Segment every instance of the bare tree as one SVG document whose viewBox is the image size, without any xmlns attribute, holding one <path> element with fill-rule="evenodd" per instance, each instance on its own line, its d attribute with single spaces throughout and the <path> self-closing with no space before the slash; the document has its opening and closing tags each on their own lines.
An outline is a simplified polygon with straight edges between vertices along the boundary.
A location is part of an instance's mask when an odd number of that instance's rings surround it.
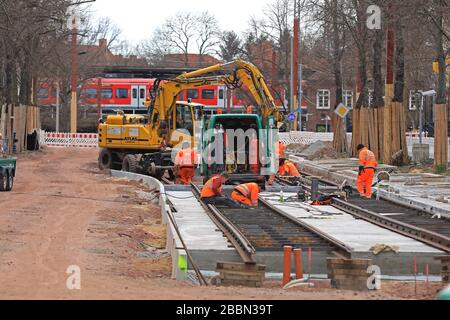
<svg viewBox="0 0 450 320">
<path fill-rule="evenodd" d="M 209 54 L 214 52 L 214 48 L 218 45 L 219 41 L 219 28 L 217 20 L 214 16 L 207 12 L 204 12 L 196 17 L 196 32 L 197 30 L 196 42 L 199 54 L 202 55 Z"/>
<path fill-rule="evenodd" d="M 188 65 L 188 55 L 191 44 L 191 42 L 195 41 L 196 29 L 196 20 L 193 14 L 188 12 L 179 12 L 173 17 L 168 18 L 160 31 L 162 36 L 166 38 L 169 44 L 173 46 L 180 52 L 185 55 L 185 64 Z"/>
</svg>

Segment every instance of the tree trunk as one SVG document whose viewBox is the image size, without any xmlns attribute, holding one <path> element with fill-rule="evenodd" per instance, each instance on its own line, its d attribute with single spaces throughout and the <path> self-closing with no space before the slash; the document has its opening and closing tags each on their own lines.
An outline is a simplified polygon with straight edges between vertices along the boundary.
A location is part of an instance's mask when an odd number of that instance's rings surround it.
<svg viewBox="0 0 450 320">
<path fill-rule="evenodd" d="M 333 23 L 332 27 L 333 39 L 333 65 L 335 82 L 336 92 L 335 90 L 336 100 L 336 107 L 343 102 L 343 90 L 342 83 L 343 81 L 341 69 L 342 57 L 343 51 L 340 39 L 340 31 L 338 21 L 338 0 L 333 0 L 332 6 L 333 10 Z M 348 152 L 348 147 L 345 123 L 344 119 L 340 117 L 334 113 L 333 116 L 333 133 L 334 131 L 333 140 L 333 145 L 335 149 L 338 153 L 344 153 Z"/>
<path fill-rule="evenodd" d="M 444 50 L 443 35 L 440 29 L 441 27 L 443 30 L 443 9 L 442 7 L 438 9 L 439 12 L 436 20 L 440 28 L 436 28 L 436 49 L 438 57 L 439 71 L 435 111 L 435 125 L 434 160 L 435 171 L 439 173 L 446 172 L 448 169 L 448 150 L 449 146 L 448 133 L 448 107 L 446 99 L 446 60 L 445 62 L 446 55 Z"/>
</svg>

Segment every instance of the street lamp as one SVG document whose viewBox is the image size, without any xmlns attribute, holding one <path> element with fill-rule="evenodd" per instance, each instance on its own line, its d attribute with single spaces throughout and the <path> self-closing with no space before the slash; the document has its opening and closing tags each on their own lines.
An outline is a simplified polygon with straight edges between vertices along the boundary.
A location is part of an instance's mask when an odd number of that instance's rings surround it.
<svg viewBox="0 0 450 320">
<path fill-rule="evenodd" d="M 328 127 L 328 123 L 331 119 L 329 115 L 326 115 L 325 117 L 321 119 L 321 121 L 325 121 L 326 123 L 326 130 L 327 134 L 329 132 Z"/>
</svg>

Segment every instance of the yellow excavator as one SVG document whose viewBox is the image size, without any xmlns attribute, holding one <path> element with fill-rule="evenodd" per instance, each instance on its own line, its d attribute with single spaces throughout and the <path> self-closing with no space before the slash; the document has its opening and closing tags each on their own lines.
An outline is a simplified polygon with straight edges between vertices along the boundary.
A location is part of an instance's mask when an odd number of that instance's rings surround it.
<svg viewBox="0 0 450 320">
<path fill-rule="evenodd" d="M 270 118 L 270 126 L 274 128 L 281 119 L 281 112 L 276 105 L 262 74 L 253 64 L 242 60 L 236 60 L 230 63 L 219 64 L 188 73 L 184 73 L 173 79 L 166 80 L 157 79 L 150 93 L 151 100 L 146 103 L 148 110 L 148 115 L 128 115 L 121 113 L 107 117 L 106 122 L 99 125 L 99 146 L 101 150 L 99 156 L 99 165 L 101 169 L 111 168 L 134 172 L 139 172 L 160 178 L 166 171 L 173 168 L 171 149 L 181 141 L 187 138 L 182 136 L 189 133 L 193 146 L 203 150 L 205 146 L 202 141 L 202 146 L 194 146 L 196 136 L 204 136 L 205 126 L 197 129 L 194 123 L 202 121 L 203 113 L 203 106 L 195 103 L 177 101 L 178 94 L 185 90 L 208 85 L 225 85 L 232 88 L 246 87 L 256 102 L 260 115 L 253 115 L 253 120 L 245 119 L 241 122 L 250 127 L 249 121 L 257 125 L 259 129 L 266 128 Z M 252 115 L 223 114 L 214 116 L 209 125 L 218 125 L 217 119 L 221 124 L 230 123 L 236 125 L 238 117 L 247 117 Z M 215 173 L 203 166 L 202 175 L 208 176 Z M 220 71 L 222 75 L 213 75 Z M 173 135 L 177 130 L 180 134 Z"/>
</svg>

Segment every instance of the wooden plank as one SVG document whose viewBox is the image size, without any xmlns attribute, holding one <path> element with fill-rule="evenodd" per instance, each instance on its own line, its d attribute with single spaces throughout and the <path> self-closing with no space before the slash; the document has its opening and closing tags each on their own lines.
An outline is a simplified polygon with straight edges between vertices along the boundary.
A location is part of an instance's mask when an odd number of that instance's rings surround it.
<svg viewBox="0 0 450 320">
<path fill-rule="evenodd" d="M 360 142 L 360 109 L 354 109 L 352 113 L 352 118 L 353 128 L 352 133 L 353 131 L 352 140 L 352 154 L 356 156 L 356 147 Z"/>
<path fill-rule="evenodd" d="M 221 285 L 226 286 L 236 286 L 255 287 L 262 287 L 262 282 L 256 281 L 247 281 L 229 280 L 221 280 Z"/>
<path fill-rule="evenodd" d="M 248 274 L 243 274 L 225 273 L 220 273 L 220 276 L 221 280 L 229 280 L 248 281 L 256 281 L 260 282 L 264 281 L 265 277 L 258 274 L 252 274 L 254 275 Z"/>
<path fill-rule="evenodd" d="M 332 278 L 337 279 L 336 277 L 338 276 L 357 277 L 363 277 L 367 279 L 369 276 L 367 272 L 367 270 L 362 270 L 359 268 L 357 269 L 335 269 L 331 271 Z"/>
<path fill-rule="evenodd" d="M 383 157 L 383 146 L 384 126 L 384 106 L 380 108 L 377 108 L 378 115 L 377 119 L 378 123 L 378 138 L 379 148 L 378 152 L 377 159 L 382 159 Z"/>
<path fill-rule="evenodd" d="M 236 263 L 228 262 L 218 262 L 216 265 L 216 270 L 219 269 L 227 270 L 246 271 L 259 271 L 264 272 L 266 267 L 265 265 L 255 264 Z"/>
</svg>

